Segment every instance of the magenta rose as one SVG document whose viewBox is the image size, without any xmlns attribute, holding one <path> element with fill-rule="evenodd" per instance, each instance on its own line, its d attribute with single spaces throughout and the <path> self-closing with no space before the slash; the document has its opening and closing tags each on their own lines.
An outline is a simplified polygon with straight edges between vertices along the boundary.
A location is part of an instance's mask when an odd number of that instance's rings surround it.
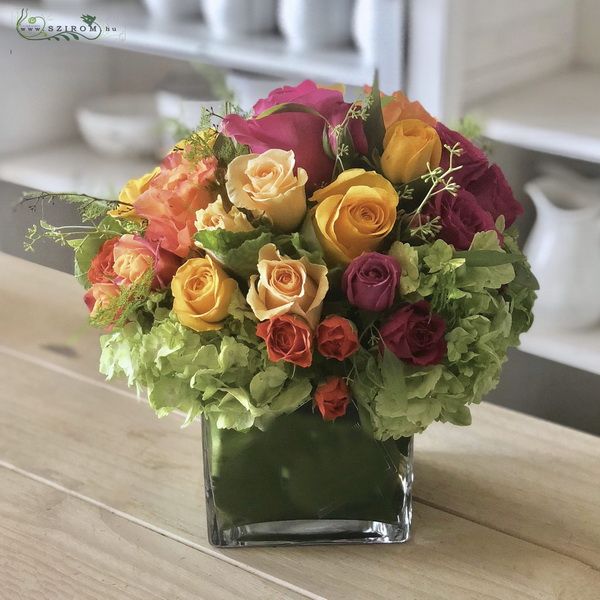
<svg viewBox="0 0 600 600">
<path fill-rule="evenodd" d="M 501 215 L 504 215 L 506 226 L 510 227 L 523 212 L 523 208 L 515 198 L 509 184 L 501 170 L 497 165 L 492 165 L 479 177 L 468 185 L 468 189 L 476 198 L 479 205 L 487 211 L 492 217 L 494 221 Z"/>
<path fill-rule="evenodd" d="M 345 270 L 342 280 L 342 288 L 351 304 L 363 310 L 380 311 L 390 308 L 393 303 L 401 274 L 399 264 L 390 256 L 374 252 L 370 252 L 361 255 L 353 260 Z"/>
<path fill-rule="evenodd" d="M 248 145 L 253 153 L 261 153 L 269 149 L 293 150 L 296 158 L 296 166 L 304 168 L 308 175 L 307 189 L 310 192 L 320 185 L 331 180 L 334 162 L 323 150 L 323 133 L 326 119 L 333 127 L 343 121 L 350 107 L 339 91 L 320 88 L 312 81 L 307 80 L 294 87 L 287 86 L 273 90 L 266 99 L 261 99 L 254 105 L 252 116 L 246 120 L 238 115 L 227 115 L 222 122 L 222 131 L 239 143 Z M 269 108 L 284 103 L 299 104 L 313 109 L 323 116 L 302 112 L 285 112 L 271 115 L 260 119 L 255 118 Z M 356 151 L 366 154 L 367 146 L 362 121 L 353 118 L 350 123 L 350 130 Z"/>
<path fill-rule="evenodd" d="M 439 315 L 431 312 L 430 304 L 423 300 L 403 307 L 390 316 L 380 329 L 380 333 L 383 344 L 401 360 L 416 366 L 424 366 L 437 364 L 445 357 L 447 350 L 447 345 L 445 339 L 446 325 L 444 319 Z"/>
<path fill-rule="evenodd" d="M 444 146 L 454 147 L 456 143 L 460 144 L 462 152 L 461 156 L 453 158 L 453 166 L 461 166 L 461 169 L 451 174 L 454 179 L 462 188 L 467 187 L 469 183 L 482 175 L 488 169 L 488 158 L 484 152 L 461 134 L 448 128 L 439 121 L 436 125 L 436 130 Z M 442 154 L 440 165 L 445 171 L 448 168 L 450 155 L 447 149 L 444 148 Z"/>
<path fill-rule="evenodd" d="M 447 192 L 435 196 L 433 201 L 426 207 L 425 214 L 429 217 L 439 217 L 439 223 L 441 230 L 438 237 L 448 243 L 453 245 L 457 250 L 468 250 L 476 233 L 495 229 L 495 222 L 493 218 L 479 203 L 473 194 L 466 190 L 461 188 L 455 197 Z"/>
</svg>

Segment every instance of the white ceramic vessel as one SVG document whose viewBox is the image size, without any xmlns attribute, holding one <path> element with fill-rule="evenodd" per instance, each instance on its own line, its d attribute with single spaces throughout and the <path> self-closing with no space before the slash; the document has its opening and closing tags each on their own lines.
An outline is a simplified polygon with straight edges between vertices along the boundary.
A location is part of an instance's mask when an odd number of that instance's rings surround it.
<svg viewBox="0 0 600 600">
<path fill-rule="evenodd" d="M 176 21 L 186 17 L 195 16 L 199 16 L 200 12 L 199 6 L 197 0 L 143 0 L 145 6 L 149 14 L 154 18 L 172 21 Z"/>
<path fill-rule="evenodd" d="M 254 34 L 273 31 L 276 23 L 276 0 L 200 0 L 203 14 L 208 25 L 214 37 L 222 40 L 233 39 L 240 35 Z"/>
<path fill-rule="evenodd" d="M 525 247 L 533 271 L 541 284 L 534 311 L 538 327 L 561 329 L 589 327 L 600 323 L 600 279 L 598 275 L 600 262 L 600 188 L 578 177 L 558 179 L 551 177 L 542 177 L 527 184 L 525 188 L 535 204 L 537 217 Z"/>
<path fill-rule="evenodd" d="M 378 46 L 381 42 L 378 38 L 377 10 L 380 4 L 380 0 L 355 0 L 355 5 L 352 20 L 352 36 L 355 43 L 360 52 L 362 58 L 365 63 L 375 65 L 377 61 L 377 50 Z"/>
<path fill-rule="evenodd" d="M 95 98 L 82 105 L 77 111 L 77 120 L 82 136 L 90 147 L 105 155 L 122 157 L 141 156 L 152 156 L 159 143 L 159 119 L 156 111 L 154 94 L 121 94 Z"/>
<path fill-rule="evenodd" d="M 353 0 L 328 0 L 324 2 L 320 0 L 279 0 L 278 15 L 279 27 L 285 37 L 290 48 L 295 51 L 302 52 L 327 47 L 344 45 L 351 41 L 351 24 L 353 5 Z"/>
</svg>

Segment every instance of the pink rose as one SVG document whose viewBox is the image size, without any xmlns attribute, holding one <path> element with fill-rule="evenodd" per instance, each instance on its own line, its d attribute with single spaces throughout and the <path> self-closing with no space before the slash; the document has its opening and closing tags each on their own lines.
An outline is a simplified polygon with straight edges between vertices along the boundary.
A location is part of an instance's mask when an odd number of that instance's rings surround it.
<svg viewBox="0 0 600 600">
<path fill-rule="evenodd" d="M 195 222 L 196 212 L 200 209 L 205 209 L 213 199 L 213 193 L 208 187 L 214 182 L 217 162 L 213 157 L 194 163 L 186 159 L 181 152 L 172 152 L 162 163 L 160 173 L 151 180 L 147 190 L 140 195 L 134 206 L 135 213 L 149 221 L 145 236 L 149 240 L 157 243 L 163 248 L 183 258 L 187 257 L 193 247 L 193 235 L 195 231 Z"/>
<path fill-rule="evenodd" d="M 154 270 L 154 277 L 152 283 L 152 289 L 162 289 L 168 287 L 170 282 L 181 263 L 181 259 L 174 254 L 163 249 L 155 242 L 151 242 L 138 236 L 128 234 L 122 236 L 115 245 L 113 251 L 114 260 L 113 268 L 117 277 L 116 283 L 128 285 L 137 282 L 150 268 Z"/>
<path fill-rule="evenodd" d="M 446 324 L 443 318 L 439 315 L 431 312 L 431 307 L 427 301 L 422 300 L 413 304 L 407 305 L 392 314 L 380 329 L 383 344 L 401 360 L 416 366 L 424 366 L 437 364 L 445 357 L 447 350 L 447 345 L 445 340 Z"/>
<path fill-rule="evenodd" d="M 394 301 L 401 273 L 400 265 L 390 256 L 371 251 L 353 259 L 343 274 L 342 283 L 342 289 L 347 296 L 350 304 L 364 310 L 373 311 L 382 311 L 391 307 Z"/>
<path fill-rule="evenodd" d="M 227 115 L 223 121 L 222 127 L 225 134 L 233 138 L 239 143 L 248 145 L 253 153 L 261 153 L 270 149 L 292 150 L 295 154 L 297 167 L 305 169 L 308 175 L 307 189 L 309 193 L 319 186 L 331 180 L 334 165 L 334 161 L 325 154 L 323 147 L 323 133 L 325 125 L 323 118 L 333 126 L 340 124 L 346 116 L 351 104 L 345 102 L 341 93 L 335 90 L 320 88 L 312 81 L 307 80 L 294 87 L 287 86 L 273 90 L 266 99 L 259 100 L 253 107 L 253 115 L 247 120 L 238 115 Z M 286 112 L 271 115 L 260 119 L 255 118 L 268 109 L 281 103 L 293 103 L 312 108 L 323 116 L 300 112 Z M 350 130 L 355 148 L 360 153 L 366 153 L 367 147 L 362 121 L 355 119 L 350 121 Z"/>
</svg>

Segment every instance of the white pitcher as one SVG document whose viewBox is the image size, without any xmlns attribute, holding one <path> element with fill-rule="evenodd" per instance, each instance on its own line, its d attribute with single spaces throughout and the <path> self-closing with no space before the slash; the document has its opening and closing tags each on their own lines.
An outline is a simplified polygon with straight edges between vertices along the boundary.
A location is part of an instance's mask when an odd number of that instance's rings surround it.
<svg viewBox="0 0 600 600">
<path fill-rule="evenodd" d="M 563 329 L 589 327 L 600 323 L 600 186 L 573 174 L 560 179 L 553 177 L 542 177 L 526 184 L 525 188 L 535 204 L 537 217 L 525 247 L 533 271 L 541 284 L 534 311 L 538 326 Z"/>
</svg>

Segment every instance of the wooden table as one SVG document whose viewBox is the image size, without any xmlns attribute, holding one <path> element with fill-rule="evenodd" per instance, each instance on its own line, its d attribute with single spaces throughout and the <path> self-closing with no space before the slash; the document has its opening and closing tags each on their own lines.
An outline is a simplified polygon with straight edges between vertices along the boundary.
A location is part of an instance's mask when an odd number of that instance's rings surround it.
<svg viewBox="0 0 600 600">
<path fill-rule="evenodd" d="M 81 292 L 73 278 L 0 253 L 0 599 L 210 599 L 430 599 L 546 599 L 598 600 L 600 596 L 600 439 L 488 404 L 475 408 L 473 427 L 434 426 L 416 440 L 416 475 L 413 536 L 405 545 L 281 548 L 218 550 L 207 543 L 202 480 L 200 427 L 181 430 L 179 417 L 158 420 L 147 406 L 122 386 L 104 382 L 97 372 L 97 333 L 87 327 Z"/>
</svg>

